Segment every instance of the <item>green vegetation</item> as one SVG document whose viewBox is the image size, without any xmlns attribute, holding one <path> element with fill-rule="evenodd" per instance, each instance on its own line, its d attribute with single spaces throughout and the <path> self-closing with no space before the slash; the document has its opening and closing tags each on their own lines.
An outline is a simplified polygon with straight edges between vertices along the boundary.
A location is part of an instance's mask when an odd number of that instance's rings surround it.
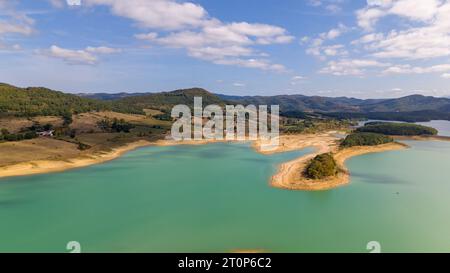
<svg viewBox="0 0 450 273">
<path fill-rule="evenodd" d="M 315 133 L 332 130 L 346 130 L 350 127 L 351 123 L 349 121 L 343 120 L 327 119 L 323 119 L 312 117 L 308 117 L 307 119 L 287 118 L 280 118 L 280 132 L 286 134 L 309 133 Z"/>
<path fill-rule="evenodd" d="M 38 136 L 35 131 L 25 131 L 27 132 L 13 134 L 11 133 L 6 129 L 1 129 L 0 132 L 0 142 L 3 141 L 18 141 L 36 138 Z"/>
<path fill-rule="evenodd" d="M 90 149 L 91 147 L 90 145 L 80 142 L 78 142 L 78 146 L 77 148 L 82 151 Z"/>
<path fill-rule="evenodd" d="M 52 130 L 53 129 L 53 125 L 51 124 L 46 124 L 42 126 L 40 123 L 36 122 L 32 125 L 32 126 L 28 128 L 28 130 L 37 132 L 48 131 Z"/>
<path fill-rule="evenodd" d="M 124 119 L 120 119 L 114 118 L 113 120 L 107 119 L 102 120 L 98 123 L 98 127 L 105 131 L 116 132 L 123 132 L 128 133 L 135 127 L 134 125 L 130 123 L 125 121 Z"/>
<path fill-rule="evenodd" d="M 170 92 L 154 93 L 150 93 L 138 96 L 132 96 L 123 98 L 115 101 L 115 102 L 120 104 L 123 107 L 127 107 L 141 109 L 157 109 L 167 113 L 174 106 L 180 104 L 184 104 L 193 107 L 194 97 L 202 97 L 202 102 L 204 106 L 212 104 L 225 105 L 225 101 L 216 95 L 209 92 L 203 89 L 199 88 L 194 88 L 190 89 L 186 89 L 178 90 Z"/>
<path fill-rule="evenodd" d="M 393 138 L 382 134 L 372 133 L 360 133 L 356 132 L 351 134 L 347 136 L 340 146 L 343 147 L 364 146 L 374 146 L 393 142 L 394 140 Z"/>
<path fill-rule="evenodd" d="M 163 114 L 159 114 L 153 115 L 154 118 L 162 121 L 173 121 L 173 118 L 172 118 L 170 113 L 166 112 L 161 113 Z"/>
<path fill-rule="evenodd" d="M 439 133 L 436 129 L 429 127 L 415 124 L 403 123 L 374 122 L 371 122 L 366 124 L 366 125 L 362 127 L 357 129 L 358 132 L 367 132 L 378 133 L 388 135 L 414 136 L 419 135 L 436 135 Z"/>
<path fill-rule="evenodd" d="M 450 120 L 450 112 L 446 111 L 424 110 L 426 111 L 400 112 L 340 112 L 326 113 L 322 113 L 323 116 L 331 118 L 336 118 L 341 120 L 358 119 L 364 119 L 381 120 L 392 121 L 415 122 L 427 122 L 433 120 Z"/>
<path fill-rule="evenodd" d="M 27 117 L 38 116 L 62 116 L 68 124 L 71 122 L 71 115 L 74 113 L 82 113 L 86 112 L 107 110 L 125 113 L 133 113 L 142 114 L 143 110 L 129 105 L 125 105 L 118 102 L 107 102 L 84 98 L 74 95 L 39 87 L 21 88 L 5 84 L 0 84 L 0 114 L 5 115 L 10 115 Z"/>
<path fill-rule="evenodd" d="M 0 141 L 19 141 L 37 138 L 39 132 L 49 131 L 53 130 L 53 126 L 52 124 L 48 124 L 42 125 L 38 122 L 34 122 L 32 126 L 24 128 L 20 128 L 22 129 L 20 131 L 16 133 L 12 133 L 8 131 L 8 130 L 4 128 L 0 130 Z"/>
<path fill-rule="evenodd" d="M 315 180 L 329 177 L 334 176 L 336 175 L 338 171 L 338 167 L 331 153 L 326 153 L 317 156 L 313 159 L 311 161 L 307 167 L 305 171 L 305 176 L 311 179 L 315 179 Z"/>
</svg>

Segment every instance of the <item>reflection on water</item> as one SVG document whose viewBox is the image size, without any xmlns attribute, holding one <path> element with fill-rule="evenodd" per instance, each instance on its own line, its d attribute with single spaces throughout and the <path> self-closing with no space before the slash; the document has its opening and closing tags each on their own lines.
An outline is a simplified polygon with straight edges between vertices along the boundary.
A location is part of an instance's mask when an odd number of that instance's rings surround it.
<svg viewBox="0 0 450 273">
<path fill-rule="evenodd" d="M 352 172 L 351 175 L 352 178 L 357 178 L 361 181 L 366 183 L 387 184 L 412 184 L 411 181 L 403 180 L 399 179 L 398 177 L 382 174 L 370 174 L 362 172 Z"/>
</svg>

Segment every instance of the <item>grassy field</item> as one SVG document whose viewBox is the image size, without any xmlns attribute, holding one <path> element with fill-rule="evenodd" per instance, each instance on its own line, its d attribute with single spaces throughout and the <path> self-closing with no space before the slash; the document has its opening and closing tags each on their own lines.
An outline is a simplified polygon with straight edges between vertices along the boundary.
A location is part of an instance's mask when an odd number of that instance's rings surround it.
<svg viewBox="0 0 450 273">
<path fill-rule="evenodd" d="M 69 127 L 70 130 L 75 132 L 74 137 L 65 135 L 52 138 L 44 137 L 28 140 L 12 142 L 0 142 L 0 154 L 9 156 L 0 157 L 0 166 L 5 166 L 24 162 L 40 160 L 68 160 L 83 155 L 88 155 L 97 152 L 109 151 L 114 148 L 139 140 L 147 140 L 151 141 L 163 138 L 166 132 L 170 129 L 171 123 L 167 121 L 162 121 L 145 115 L 125 114 L 113 112 L 93 112 L 72 115 L 72 122 Z M 11 132 L 16 133 L 31 126 L 37 122 L 42 125 L 51 124 L 57 129 L 63 126 L 63 119 L 59 117 L 44 117 L 22 118 L 13 117 L 0 119 L 0 128 L 4 128 Z M 134 125 L 130 132 L 120 132 L 106 131 L 98 126 L 98 122 L 107 119 L 111 120 L 115 119 L 122 120 Z M 89 147 L 85 150 L 80 149 L 80 143 Z"/>
<path fill-rule="evenodd" d="M 36 138 L 38 139 L 26 140 L 18 142 L 6 142 L 0 144 L 0 154 L 9 156 L 0 156 L 0 166 L 5 166 L 29 161 L 46 160 L 63 160 L 75 157 L 79 155 L 81 151 L 77 149 L 77 145 L 68 142 L 47 138 Z"/>
<path fill-rule="evenodd" d="M 12 133 L 18 133 L 22 129 L 32 126 L 35 123 L 39 123 L 42 125 L 51 124 L 55 127 L 61 126 L 63 123 L 62 117 L 48 116 L 40 116 L 38 117 L 26 118 L 18 117 L 14 117 L 0 118 L 0 129 L 6 129 Z"/>
</svg>

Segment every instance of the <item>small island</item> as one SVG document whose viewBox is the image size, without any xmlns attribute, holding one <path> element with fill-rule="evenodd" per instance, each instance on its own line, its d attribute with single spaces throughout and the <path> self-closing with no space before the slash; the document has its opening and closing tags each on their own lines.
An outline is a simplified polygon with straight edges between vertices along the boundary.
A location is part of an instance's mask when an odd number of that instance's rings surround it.
<svg viewBox="0 0 450 273">
<path fill-rule="evenodd" d="M 360 132 L 357 130 L 347 135 L 344 140 L 335 140 L 335 146 L 329 141 L 327 150 L 323 148 L 314 154 L 300 158 L 282 165 L 278 173 L 272 177 L 272 185 L 279 188 L 294 190 L 329 190 L 349 183 L 350 179 L 350 174 L 345 165 L 346 160 L 352 157 L 370 153 L 398 150 L 408 148 L 406 144 L 395 142 L 393 137 L 382 134 L 374 133 Z"/>
<path fill-rule="evenodd" d="M 357 146 L 374 146 L 389 143 L 394 142 L 394 139 L 392 137 L 381 134 L 375 133 L 364 133 L 356 132 L 347 136 L 344 140 L 340 145 L 343 148 L 347 148 Z"/>
<path fill-rule="evenodd" d="M 358 132 L 362 132 L 377 133 L 386 135 L 397 136 L 434 136 L 438 134 L 437 130 L 433 128 L 421 125 L 409 123 L 404 123 L 382 122 L 370 122 L 361 127 L 355 130 Z"/>
<path fill-rule="evenodd" d="M 306 168 L 304 174 L 307 178 L 312 179 L 322 179 L 330 177 L 337 175 L 338 171 L 338 166 L 336 162 L 331 153 L 326 153 L 318 155 L 313 159 L 312 159 Z"/>
</svg>

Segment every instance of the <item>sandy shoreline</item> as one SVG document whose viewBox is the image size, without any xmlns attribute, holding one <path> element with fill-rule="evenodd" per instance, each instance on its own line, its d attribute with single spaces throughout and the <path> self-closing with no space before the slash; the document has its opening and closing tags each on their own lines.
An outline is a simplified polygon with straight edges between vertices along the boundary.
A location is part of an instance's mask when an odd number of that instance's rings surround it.
<svg viewBox="0 0 450 273">
<path fill-rule="evenodd" d="M 336 148 L 325 147 L 319 146 L 314 153 L 305 156 L 283 164 L 279 167 L 278 171 L 271 179 L 271 186 L 282 189 L 295 190 L 313 191 L 328 190 L 348 184 L 350 181 L 350 174 L 345 164 L 347 160 L 353 157 L 365 154 L 405 149 L 407 145 L 395 142 L 376 146 L 362 146 L 347 148 L 340 150 Z M 335 177 L 319 180 L 308 179 L 302 175 L 305 168 L 309 161 L 317 155 L 329 152 L 333 152 L 337 164 L 340 171 Z"/>
<path fill-rule="evenodd" d="M 117 148 L 115 148 L 108 152 L 95 152 L 97 153 L 83 155 L 65 160 L 41 160 L 31 161 L 5 166 L 0 167 L 0 178 L 41 174 L 58 172 L 85 167 L 110 161 L 118 158 L 128 152 L 142 147 L 153 146 L 165 146 L 188 145 L 202 145 L 212 143 L 229 142 L 225 140 L 213 140 L 185 141 L 161 140 L 153 142 L 142 140 L 133 142 Z"/>
<path fill-rule="evenodd" d="M 42 160 L 26 162 L 2 167 L 0 169 L 0 178 L 31 175 L 48 173 L 65 171 L 66 170 L 80 168 L 113 160 L 132 150 L 142 147 L 154 144 L 148 141 L 141 140 L 141 141 L 134 142 L 115 149 L 109 152 L 98 152 L 90 155 L 86 155 L 62 161 L 63 160 Z"/>
</svg>

